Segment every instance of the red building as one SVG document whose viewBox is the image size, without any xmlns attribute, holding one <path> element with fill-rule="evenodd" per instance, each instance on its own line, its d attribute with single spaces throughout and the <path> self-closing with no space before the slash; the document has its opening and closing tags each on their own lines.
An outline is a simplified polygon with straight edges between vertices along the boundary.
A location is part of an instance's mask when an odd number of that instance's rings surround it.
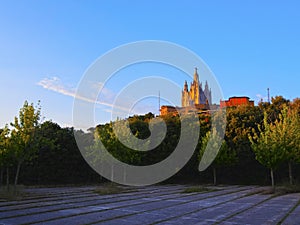
<svg viewBox="0 0 300 225">
<path fill-rule="evenodd" d="M 162 107 L 161 105 L 160 114 L 162 116 L 170 115 L 177 116 L 178 114 L 178 109 L 175 107 L 171 106 L 167 106 L 163 105 Z"/>
<path fill-rule="evenodd" d="M 220 104 L 220 108 L 229 107 L 244 105 L 254 106 L 254 101 L 250 100 L 250 98 L 248 97 L 242 96 L 244 97 L 233 97 L 229 98 L 229 100 L 222 101 L 221 99 Z"/>
<path fill-rule="evenodd" d="M 190 106 L 186 107 L 177 107 L 165 105 L 161 106 L 160 111 L 160 115 L 163 116 L 168 115 L 177 116 L 179 113 L 186 114 L 197 111 L 199 113 L 197 114 L 204 113 L 209 113 L 210 107 L 207 102 L 207 104 L 197 104 L 193 106 L 195 107 Z M 216 105 L 212 105 L 211 107 L 212 109 L 216 109 L 217 107 Z"/>
</svg>

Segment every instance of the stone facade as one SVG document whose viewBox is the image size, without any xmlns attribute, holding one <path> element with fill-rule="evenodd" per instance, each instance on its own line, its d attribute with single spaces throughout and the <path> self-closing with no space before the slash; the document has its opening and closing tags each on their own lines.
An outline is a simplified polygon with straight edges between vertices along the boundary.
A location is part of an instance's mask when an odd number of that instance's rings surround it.
<svg viewBox="0 0 300 225">
<path fill-rule="evenodd" d="M 182 107 L 185 107 L 208 104 L 211 105 L 212 103 L 212 97 L 211 90 L 208 85 L 207 81 L 206 81 L 204 89 L 202 87 L 202 83 L 199 82 L 199 76 L 197 70 L 197 68 L 195 68 L 194 76 L 193 81 L 192 80 L 189 91 L 187 81 L 185 81 L 184 86 L 182 92 L 182 100 L 181 98 L 182 103 Z"/>
</svg>

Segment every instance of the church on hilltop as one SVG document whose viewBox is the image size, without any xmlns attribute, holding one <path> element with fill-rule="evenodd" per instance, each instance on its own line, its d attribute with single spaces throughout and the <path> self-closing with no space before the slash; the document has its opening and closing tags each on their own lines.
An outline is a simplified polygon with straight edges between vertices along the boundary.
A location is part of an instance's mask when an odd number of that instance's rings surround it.
<svg viewBox="0 0 300 225">
<path fill-rule="evenodd" d="M 200 83 L 197 68 L 195 68 L 194 77 L 193 75 L 193 80 L 190 85 L 190 89 L 188 86 L 187 81 L 184 82 L 181 99 L 181 107 L 177 107 L 168 105 L 161 106 L 159 111 L 161 116 L 169 115 L 176 116 L 180 113 L 185 114 L 192 112 L 196 109 L 198 114 L 208 114 L 213 111 L 217 110 L 220 108 L 233 107 L 237 107 L 242 105 L 246 105 L 254 107 L 254 101 L 251 101 L 249 97 L 244 96 L 238 97 L 232 97 L 224 101 L 220 100 L 220 105 L 212 104 L 212 93 L 207 81 L 206 81 L 204 89 L 202 87 L 202 83 Z"/>
<path fill-rule="evenodd" d="M 218 108 L 217 104 L 212 105 L 212 94 L 208 84 L 206 80 L 204 90 L 202 87 L 202 83 L 200 83 L 197 68 L 195 68 L 195 70 L 193 80 L 190 85 L 190 89 L 188 86 L 187 81 L 185 81 L 184 86 L 182 91 L 181 102 L 181 107 L 177 107 L 166 105 L 161 106 L 160 109 L 160 115 L 171 115 L 176 116 L 179 112 L 185 114 L 191 111 L 192 113 L 194 108 L 195 109 L 200 113 L 208 113 L 209 110 L 214 110 Z"/>
<path fill-rule="evenodd" d="M 185 81 L 183 90 L 182 91 L 182 96 L 181 101 L 182 107 L 196 106 L 201 105 L 212 105 L 212 95 L 211 90 L 208 85 L 207 81 L 206 81 L 204 89 L 202 87 L 202 83 L 199 82 L 199 76 L 197 71 L 196 67 L 195 70 L 193 80 L 190 85 L 190 91 L 188 87 L 187 81 Z"/>
</svg>

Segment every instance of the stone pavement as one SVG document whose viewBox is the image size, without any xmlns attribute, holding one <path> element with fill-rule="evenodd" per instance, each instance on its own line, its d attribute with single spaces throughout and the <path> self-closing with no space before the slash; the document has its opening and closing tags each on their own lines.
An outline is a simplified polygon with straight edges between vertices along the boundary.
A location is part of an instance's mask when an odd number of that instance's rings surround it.
<svg viewBox="0 0 300 225">
<path fill-rule="evenodd" d="M 254 186 L 231 186 L 217 187 L 215 191 L 196 193 L 181 193 L 188 186 L 180 185 L 162 185 L 158 186 L 154 186 L 135 188 L 129 192 L 111 195 L 99 195 L 94 192 L 96 187 L 90 187 L 37 188 L 25 189 L 28 195 L 19 201 L 0 201 L 0 224 L 75 224 L 103 224 L 107 225 L 124 224 L 128 225 L 135 224 L 137 225 L 158 224 L 170 225 L 175 224 L 183 225 L 194 224 L 285 224 L 290 225 L 295 224 L 300 225 L 300 193 L 278 196 L 268 195 L 260 193 L 262 188 Z"/>
</svg>

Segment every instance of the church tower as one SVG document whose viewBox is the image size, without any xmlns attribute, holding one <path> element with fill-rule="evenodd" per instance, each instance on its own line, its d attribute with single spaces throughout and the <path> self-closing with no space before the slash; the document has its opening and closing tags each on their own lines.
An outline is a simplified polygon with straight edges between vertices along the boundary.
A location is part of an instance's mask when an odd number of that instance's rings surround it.
<svg viewBox="0 0 300 225">
<path fill-rule="evenodd" d="M 199 76 L 197 70 L 197 68 L 195 68 L 194 77 L 194 79 L 192 83 L 191 84 L 191 98 L 193 101 L 192 105 L 193 104 L 200 104 L 200 91 L 199 80 Z"/>
<path fill-rule="evenodd" d="M 204 90 L 202 88 L 202 83 L 199 82 L 199 77 L 197 68 L 195 68 L 193 79 L 190 86 L 190 90 L 188 90 L 188 85 L 186 80 L 182 91 L 182 100 L 181 98 L 182 103 L 182 107 L 195 106 L 195 105 L 204 104 L 208 104 L 206 103 L 212 104 L 211 92 L 211 88 L 210 90 L 207 82 L 206 82 Z"/>
<path fill-rule="evenodd" d="M 212 104 L 211 94 L 211 90 L 208 85 L 207 80 L 206 82 L 204 92 L 204 94 L 208 103 L 211 104 Z"/>
<path fill-rule="evenodd" d="M 184 88 L 182 92 L 182 106 L 185 107 L 189 106 L 189 98 L 190 100 L 189 94 L 187 81 L 185 81 L 184 86 Z"/>
</svg>

